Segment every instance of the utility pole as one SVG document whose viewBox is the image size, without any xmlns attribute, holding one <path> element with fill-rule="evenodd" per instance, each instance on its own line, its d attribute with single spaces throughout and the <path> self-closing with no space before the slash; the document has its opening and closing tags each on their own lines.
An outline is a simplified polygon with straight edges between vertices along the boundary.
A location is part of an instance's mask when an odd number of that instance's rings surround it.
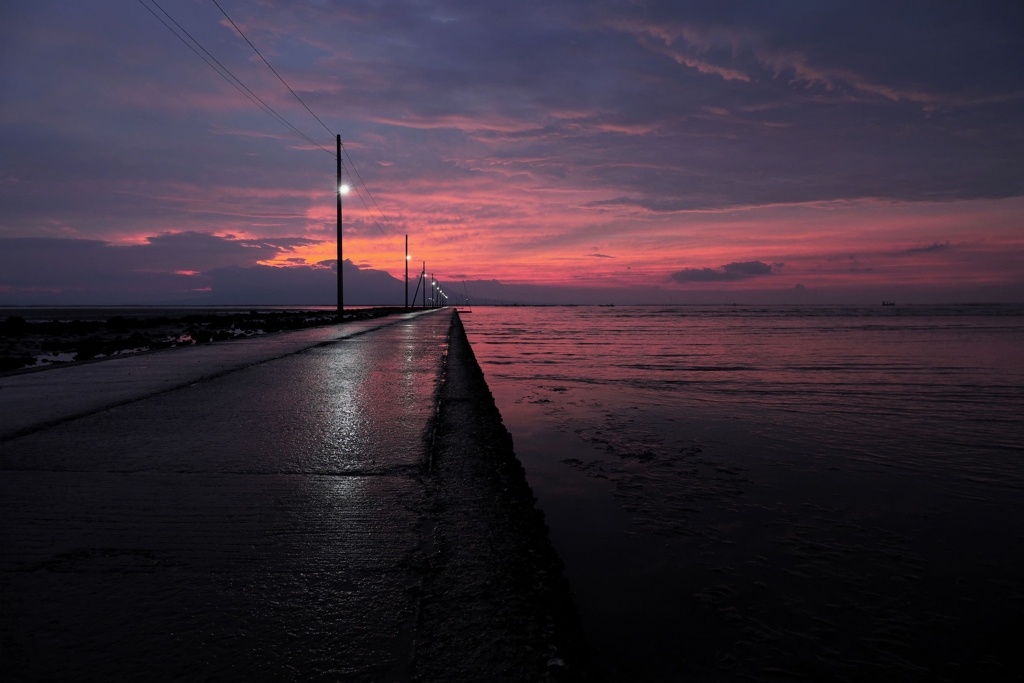
<svg viewBox="0 0 1024 683">
<path fill-rule="evenodd" d="M 337 209 L 337 314 L 340 323 L 343 318 L 343 260 L 342 237 L 342 225 L 343 221 L 342 210 L 342 156 L 341 139 L 340 134 L 337 134 L 337 182 L 336 187 Z"/>
<path fill-rule="evenodd" d="M 436 286 L 436 281 L 432 272 L 431 274 L 431 280 L 432 284 L 431 295 L 431 307 L 435 309 L 437 305 Z"/>
<path fill-rule="evenodd" d="M 423 285 L 423 294 L 422 305 L 423 309 L 426 309 L 426 280 L 425 265 L 425 261 L 423 261 L 423 269 L 422 273 Z"/>
<path fill-rule="evenodd" d="M 406 233 L 405 238 L 405 310 L 408 311 L 409 307 L 409 303 L 408 290 L 409 286 L 408 277 L 409 255 L 408 250 L 408 236 Z"/>
</svg>

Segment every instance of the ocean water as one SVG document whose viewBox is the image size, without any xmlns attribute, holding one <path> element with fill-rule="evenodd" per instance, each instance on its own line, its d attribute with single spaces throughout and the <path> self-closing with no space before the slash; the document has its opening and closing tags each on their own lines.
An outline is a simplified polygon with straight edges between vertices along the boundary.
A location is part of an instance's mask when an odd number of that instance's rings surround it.
<svg viewBox="0 0 1024 683">
<path fill-rule="evenodd" d="M 595 659 L 609 681 L 739 680 L 1022 680 L 1024 656 L 1019 637 L 1024 621 L 1024 306 L 814 307 L 675 307 L 478 307 L 462 319 L 564 561 Z"/>
</svg>

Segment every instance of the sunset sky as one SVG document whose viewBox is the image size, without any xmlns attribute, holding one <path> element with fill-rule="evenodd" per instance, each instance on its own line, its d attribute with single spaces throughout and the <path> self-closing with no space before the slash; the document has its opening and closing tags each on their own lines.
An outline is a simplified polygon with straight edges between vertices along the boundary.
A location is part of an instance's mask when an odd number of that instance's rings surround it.
<svg viewBox="0 0 1024 683">
<path fill-rule="evenodd" d="M 558 2 L 368 2 L 219 0 L 241 29 L 332 132 L 338 131 L 388 221 L 377 215 L 378 228 L 356 195 L 345 197 L 345 254 L 354 264 L 402 276 L 402 235 L 408 232 L 413 259 L 444 279 L 550 286 L 564 293 L 590 287 L 660 300 L 696 301 L 712 292 L 812 292 L 838 300 L 900 295 L 926 300 L 1024 301 L 1024 4 L 1007 2 Z M 79 3 L 11 0 L 0 9 L 0 303 L 162 301 L 214 291 L 218 273 L 268 273 L 266 266 L 290 269 L 288 281 L 322 278 L 334 257 L 334 159 L 262 112 L 197 57 L 138 0 Z M 156 0 L 171 16 L 252 90 L 310 137 L 333 152 L 333 137 L 300 105 L 209 0 Z"/>
</svg>

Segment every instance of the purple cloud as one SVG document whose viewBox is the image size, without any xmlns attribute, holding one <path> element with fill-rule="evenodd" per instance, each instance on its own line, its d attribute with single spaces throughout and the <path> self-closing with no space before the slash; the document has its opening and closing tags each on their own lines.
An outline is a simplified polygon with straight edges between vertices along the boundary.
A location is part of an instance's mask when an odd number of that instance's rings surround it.
<svg viewBox="0 0 1024 683">
<path fill-rule="evenodd" d="M 91 304 L 170 303 L 242 303 L 298 305 L 334 304 L 336 289 L 336 261 L 326 261 L 314 266 L 269 267 L 257 263 L 302 242 L 276 240 L 276 244 L 196 233 L 158 236 L 141 245 L 118 246 L 98 240 L 0 238 L 0 304 Z M 347 304 L 401 303 L 404 284 L 383 271 L 359 268 L 347 259 L 343 262 Z"/>
<path fill-rule="evenodd" d="M 671 274 L 671 280 L 680 283 L 729 282 L 765 276 L 773 274 L 773 266 L 759 261 L 737 262 L 724 265 L 717 269 L 707 268 L 707 267 L 699 269 L 691 268 L 682 269 Z"/>
</svg>

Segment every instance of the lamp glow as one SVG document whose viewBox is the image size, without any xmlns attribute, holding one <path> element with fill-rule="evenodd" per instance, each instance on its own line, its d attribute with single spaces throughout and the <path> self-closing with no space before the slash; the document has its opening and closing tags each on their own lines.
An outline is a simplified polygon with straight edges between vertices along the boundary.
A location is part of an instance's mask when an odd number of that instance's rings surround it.
<svg viewBox="0 0 1024 683">
<path fill-rule="evenodd" d="M 342 184 L 339 188 L 339 193 L 343 195 L 347 194 L 350 190 L 351 189 L 349 185 L 347 184 Z"/>
</svg>

